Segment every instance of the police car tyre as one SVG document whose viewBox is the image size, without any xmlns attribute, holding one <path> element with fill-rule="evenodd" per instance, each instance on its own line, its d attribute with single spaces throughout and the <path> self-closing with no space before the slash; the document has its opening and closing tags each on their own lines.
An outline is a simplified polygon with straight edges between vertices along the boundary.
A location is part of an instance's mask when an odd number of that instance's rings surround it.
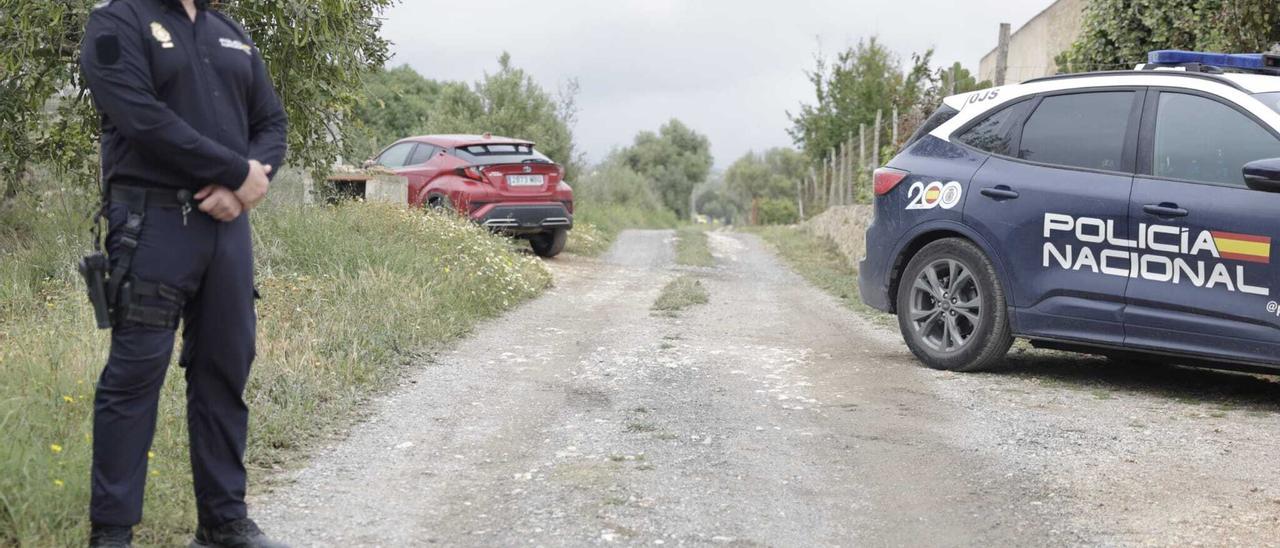
<svg viewBox="0 0 1280 548">
<path fill-rule="evenodd" d="M 948 238 L 928 244 L 910 260 L 899 283 L 897 306 L 900 329 L 909 348 L 926 366 L 936 369 L 969 372 L 988 369 L 998 364 L 1006 354 L 1013 341 L 1004 290 L 989 258 L 971 242 L 958 238 Z"/>
<path fill-rule="evenodd" d="M 566 246 L 568 233 L 567 229 L 561 228 L 557 228 L 550 232 L 541 233 L 530 237 L 530 243 L 533 250 L 538 256 L 546 258 L 551 258 L 560 254 Z"/>
</svg>

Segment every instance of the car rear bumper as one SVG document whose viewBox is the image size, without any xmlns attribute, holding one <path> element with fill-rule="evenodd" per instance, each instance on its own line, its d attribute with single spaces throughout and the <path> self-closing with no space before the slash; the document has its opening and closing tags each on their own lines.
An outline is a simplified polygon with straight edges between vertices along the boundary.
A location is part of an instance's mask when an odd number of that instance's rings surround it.
<svg viewBox="0 0 1280 548">
<path fill-rule="evenodd" d="M 893 305 L 889 282 L 890 277 L 888 271 L 892 262 L 889 251 L 890 245 L 885 245 L 889 240 L 881 234 L 875 222 L 867 229 L 866 240 L 866 253 L 859 265 L 859 291 L 862 302 L 869 307 L 884 312 L 893 312 Z"/>
<path fill-rule="evenodd" d="M 556 202 L 530 203 L 515 204 L 507 203 L 487 204 L 471 213 L 471 219 L 482 226 L 496 230 L 512 232 L 537 232 L 557 228 L 573 228 L 573 216 L 563 203 Z"/>
</svg>

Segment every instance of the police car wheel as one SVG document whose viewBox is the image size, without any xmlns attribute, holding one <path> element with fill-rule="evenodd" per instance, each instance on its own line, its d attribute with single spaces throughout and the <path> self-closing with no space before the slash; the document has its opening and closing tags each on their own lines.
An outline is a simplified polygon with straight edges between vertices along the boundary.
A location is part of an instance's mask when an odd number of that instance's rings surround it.
<svg viewBox="0 0 1280 548">
<path fill-rule="evenodd" d="M 1004 292 L 991 262 L 982 251 L 969 241 L 957 238 L 949 238 L 926 245 L 908 264 L 900 281 L 897 302 L 899 323 L 905 340 L 912 351 L 926 366 L 937 369 L 959 371 L 977 371 L 990 368 L 1003 358 L 1013 341 Z"/>
</svg>

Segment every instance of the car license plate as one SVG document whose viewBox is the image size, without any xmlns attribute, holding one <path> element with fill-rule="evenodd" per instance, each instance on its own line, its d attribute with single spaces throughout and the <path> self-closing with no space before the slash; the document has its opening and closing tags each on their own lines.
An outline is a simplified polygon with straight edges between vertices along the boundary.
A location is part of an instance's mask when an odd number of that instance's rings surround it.
<svg viewBox="0 0 1280 548">
<path fill-rule="evenodd" d="M 506 179 L 509 186 L 515 187 L 518 186 L 541 186 L 545 184 L 545 175 L 508 175 Z"/>
</svg>

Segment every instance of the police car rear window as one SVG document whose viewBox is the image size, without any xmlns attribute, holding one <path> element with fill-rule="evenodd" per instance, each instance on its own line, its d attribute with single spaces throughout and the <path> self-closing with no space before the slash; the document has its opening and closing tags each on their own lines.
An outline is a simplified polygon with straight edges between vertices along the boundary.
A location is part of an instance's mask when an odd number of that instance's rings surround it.
<svg viewBox="0 0 1280 548">
<path fill-rule="evenodd" d="M 904 145 L 903 149 L 907 148 L 945 123 L 953 118 L 960 111 L 944 104 L 931 115 L 913 134 Z"/>
<path fill-rule="evenodd" d="M 1025 116 L 1025 110 L 1031 106 L 1030 101 L 1022 101 L 998 110 L 973 126 L 958 137 L 958 141 L 989 153 L 1004 155 L 1011 155 L 1011 139 L 1015 125 Z"/>
<path fill-rule="evenodd" d="M 1274 92 L 1270 93 L 1261 93 L 1254 96 L 1257 98 L 1267 106 L 1275 111 L 1280 112 L 1280 92 Z"/>
</svg>

